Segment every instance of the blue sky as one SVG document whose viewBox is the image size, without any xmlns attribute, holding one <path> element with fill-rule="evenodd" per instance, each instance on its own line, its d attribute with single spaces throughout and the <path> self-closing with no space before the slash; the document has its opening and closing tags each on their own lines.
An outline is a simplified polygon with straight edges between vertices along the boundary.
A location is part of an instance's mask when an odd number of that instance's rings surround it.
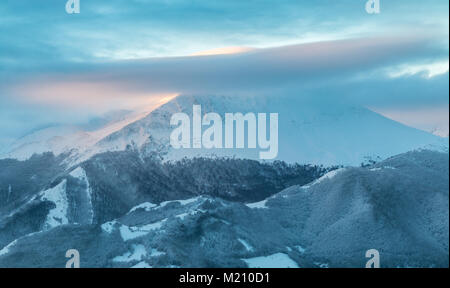
<svg viewBox="0 0 450 288">
<path fill-rule="evenodd" d="M 441 127 L 448 117 L 448 1 L 381 0 L 381 14 L 370 15 L 365 12 L 365 0 L 335 0 L 301 1 L 297 0 L 259 1 L 230 0 L 224 1 L 151 0 L 81 0 L 81 14 L 68 15 L 65 11 L 66 0 L 2 0 L 0 4 L 0 139 L 13 139 L 39 127 L 55 123 L 82 123 L 93 117 L 112 109 L 132 108 L 124 104 L 137 103 L 144 97 L 156 97 L 172 93 L 274 93 L 307 93 L 318 95 L 339 95 L 392 117 L 422 129 L 429 130 L 437 125 L 448 132 L 448 127 Z M 184 57 L 203 51 L 226 47 L 244 47 L 258 49 L 248 53 L 230 56 Z M 307 61 L 305 43 L 327 41 L 322 45 L 309 47 L 324 52 L 314 61 Z M 336 52 L 336 47 L 341 47 L 344 40 L 355 50 L 346 49 Z M 96 101 L 77 101 L 78 94 L 84 94 Z M 440 116 L 430 123 L 430 110 L 434 116 L 439 111 Z M 332 52 L 339 61 L 326 59 Z M 112 96 L 92 96 L 99 91 Z M 75 95 L 66 89 L 77 90 Z"/>
<path fill-rule="evenodd" d="M 283 0 L 273 1 L 257 0 L 197 1 L 178 0 L 81 0 L 81 13 L 77 15 L 67 15 L 64 8 L 66 0 L 38 0 L 34 1 L 14 0 L 4 0 L 0 2 L 1 27 L 4 32 L 0 37 L 2 55 L 9 52 L 10 56 L 26 59 L 32 64 L 43 62 L 76 61 L 90 61 L 102 59 L 115 59 L 188 55 L 192 53 L 217 47 L 232 46 L 268 47 L 305 42 L 381 34 L 398 31 L 402 34 L 406 29 L 419 32 L 423 30 L 430 31 L 448 32 L 448 3 L 442 0 L 426 1 L 409 0 L 381 1 L 381 13 L 377 15 L 368 15 L 364 8 L 366 0 L 319 0 L 315 1 Z"/>
</svg>

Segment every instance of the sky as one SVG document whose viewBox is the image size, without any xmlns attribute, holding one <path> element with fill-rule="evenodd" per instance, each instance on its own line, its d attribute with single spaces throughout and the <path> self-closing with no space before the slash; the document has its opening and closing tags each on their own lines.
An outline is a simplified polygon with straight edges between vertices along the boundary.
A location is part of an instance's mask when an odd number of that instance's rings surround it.
<svg viewBox="0 0 450 288">
<path fill-rule="evenodd" d="M 80 0 L 80 14 L 67 14 L 65 10 L 66 0 L 1 0 L 0 5 L 0 146 L 39 128 L 56 124 L 82 124 L 111 110 L 134 109 L 183 93 L 202 93 L 231 94 L 241 97 L 256 94 L 278 95 L 282 93 L 300 97 L 336 97 L 365 106 L 388 117 L 414 127 L 448 137 L 449 1 L 380 0 L 380 14 L 368 14 L 365 9 L 366 0 L 319 0 L 315 1 L 283 0 L 272 1 L 258 0 L 194 1 L 180 0 Z"/>
</svg>

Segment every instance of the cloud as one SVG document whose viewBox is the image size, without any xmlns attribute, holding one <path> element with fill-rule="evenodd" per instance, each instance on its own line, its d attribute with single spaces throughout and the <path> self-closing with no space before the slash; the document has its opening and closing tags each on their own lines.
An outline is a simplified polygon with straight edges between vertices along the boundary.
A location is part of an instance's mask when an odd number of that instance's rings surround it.
<svg viewBox="0 0 450 288">
<path fill-rule="evenodd" d="M 446 54 L 432 45 L 434 41 L 426 37 L 405 37 L 364 38 L 303 44 L 253 50 L 243 53 L 223 55 L 159 58 L 80 65 L 73 71 L 56 71 L 52 73 L 40 73 L 18 82 L 8 92 L 34 102 L 67 104 L 69 106 L 84 104 L 88 106 L 105 104 L 108 108 L 116 102 L 120 104 L 121 98 L 129 100 L 152 97 L 151 95 L 178 93 L 223 93 L 232 94 L 261 93 L 283 88 L 294 90 L 316 85 L 335 85 L 341 82 L 346 83 L 364 73 L 368 73 L 393 65 L 401 65 L 428 55 Z"/>
<path fill-rule="evenodd" d="M 65 14 L 65 0 L 30 1 L 24 0 L 14 1 L 0 1 L 0 26 L 3 32 L 0 36 L 0 55 L 11 55 L 2 64 L 3 68 L 8 67 L 31 68 L 35 65 L 45 65 L 53 62 L 111 60 L 151 57 L 183 56 L 219 47 L 240 46 L 262 48 L 309 42 L 381 35 L 394 32 L 399 33 L 412 28 L 420 33 L 424 31 L 435 31 L 448 35 L 448 2 L 439 0 L 424 1 L 412 0 L 384 1 L 380 15 L 368 15 L 364 9 L 366 0 L 346 0 L 340 1 L 318 0 L 314 1 L 280 0 L 276 2 L 265 0 L 192 1 L 188 0 L 154 0 L 150 1 L 136 0 L 82 0 L 81 14 L 75 15 Z M 10 64 L 11 59 L 17 60 Z"/>
<path fill-rule="evenodd" d="M 449 137 L 449 106 L 432 106 L 430 107 L 420 107 L 410 108 L 406 107 L 398 109 L 372 109 L 375 111 L 389 118 L 399 122 L 434 134 L 443 137 Z"/>
<path fill-rule="evenodd" d="M 375 107 L 449 103 L 442 95 L 448 90 L 448 74 L 429 64 L 448 62 L 448 2 L 439 0 L 427 1 L 412 0 L 384 1 L 380 15 L 369 15 L 364 11 L 365 0 L 330 1 L 326 0 L 308 1 L 287 0 L 265 1 L 135 0 L 82 0 L 81 14 L 68 16 L 64 11 L 65 1 L 57 0 L 35 1 L 0 1 L 0 132 L 3 137 L 24 133 L 34 126 L 54 122 L 73 123 L 83 121 L 100 111 L 128 106 L 134 106 L 177 93 L 224 93 L 240 96 L 250 94 L 288 94 L 305 97 L 336 97 Z M 215 54 L 217 47 L 253 47 L 258 49 L 227 55 L 209 55 L 198 57 L 179 57 L 210 50 Z M 432 78 L 415 77 L 424 70 Z M 430 35 L 427 39 L 419 35 Z"/>
<path fill-rule="evenodd" d="M 414 64 L 410 64 L 402 65 L 398 67 L 391 68 L 388 72 L 389 76 L 393 78 L 401 77 L 406 76 L 410 76 L 420 74 L 427 78 L 430 78 L 450 72 L 449 71 L 449 61 L 441 61 L 439 62 L 430 63 Z"/>
<path fill-rule="evenodd" d="M 198 52 L 194 53 L 188 56 L 201 56 L 220 55 L 235 54 L 247 52 L 254 50 L 254 48 L 246 47 L 238 47 L 234 46 L 236 47 L 225 47 L 212 49 Z"/>
</svg>

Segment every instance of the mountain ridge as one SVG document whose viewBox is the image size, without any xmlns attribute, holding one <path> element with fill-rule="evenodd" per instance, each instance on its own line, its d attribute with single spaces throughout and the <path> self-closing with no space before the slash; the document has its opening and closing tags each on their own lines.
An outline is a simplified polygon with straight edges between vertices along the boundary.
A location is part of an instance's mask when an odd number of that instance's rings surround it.
<svg viewBox="0 0 450 288">
<path fill-rule="evenodd" d="M 59 225 L 52 229 L 25 235 L 0 248 L 0 267 L 64 267 L 66 250 L 76 248 L 81 252 L 81 267 L 273 267 L 278 264 L 287 267 L 364 267 L 366 262 L 365 251 L 375 249 L 379 250 L 381 267 L 448 267 L 448 154 L 424 150 L 404 153 L 366 167 L 347 167 L 332 171 L 306 184 L 293 185 L 261 201 L 251 203 L 231 202 L 215 196 L 202 195 L 182 200 L 174 200 L 157 203 L 143 202 L 125 211 L 118 217 L 103 223 L 82 225 L 76 224 Z"/>
<path fill-rule="evenodd" d="M 175 113 L 182 112 L 192 116 L 192 105 L 201 105 L 204 113 L 215 112 L 222 116 L 226 113 L 270 113 L 275 112 L 279 114 L 279 153 L 276 160 L 302 163 L 332 165 L 358 165 L 368 159 L 384 159 L 397 154 L 424 147 L 448 151 L 448 140 L 404 125 L 382 116 L 365 108 L 329 100 L 327 104 L 311 99 L 299 99 L 290 97 L 279 99 L 275 97 L 248 97 L 243 102 L 241 98 L 229 96 L 193 95 L 180 95 L 159 107 L 132 120 L 126 120 L 124 125 L 120 125 L 115 129 L 102 129 L 110 132 L 100 133 L 91 132 L 86 134 L 88 140 L 82 140 L 74 134 L 66 140 L 69 146 L 56 149 L 46 148 L 56 155 L 63 153 L 70 154 L 65 163 L 69 169 L 97 154 L 112 151 L 122 151 L 131 148 L 139 150 L 143 155 L 156 154 L 166 160 L 179 160 L 185 157 L 233 157 L 260 160 L 256 149 L 173 149 L 169 142 L 170 133 L 175 128 L 170 126 L 170 117 Z M 7 153 L 1 157 L 24 159 L 20 150 L 13 153 Z M 25 158 L 33 154 L 29 151 L 25 151 Z M 44 148 L 36 152 L 46 152 Z M 286 105 L 280 103 L 291 103 Z"/>
</svg>

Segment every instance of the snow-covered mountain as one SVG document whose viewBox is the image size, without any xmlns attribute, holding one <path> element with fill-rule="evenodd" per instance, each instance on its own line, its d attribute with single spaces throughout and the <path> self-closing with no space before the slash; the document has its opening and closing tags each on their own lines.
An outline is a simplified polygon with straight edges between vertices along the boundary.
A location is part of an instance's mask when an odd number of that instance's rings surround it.
<svg viewBox="0 0 450 288">
<path fill-rule="evenodd" d="M 67 249 L 78 249 L 82 255 L 82 267 L 363 267 L 367 249 L 377 249 L 383 254 L 383 267 L 430 266 L 448 267 L 448 140 L 395 122 L 367 109 L 329 100 L 325 104 L 318 101 L 295 98 L 248 98 L 183 95 L 149 112 L 123 114 L 110 121 L 100 121 L 88 129 L 77 127 L 55 127 L 35 132 L 17 141 L 0 162 L 0 267 L 64 267 Z M 226 113 L 279 113 L 279 151 L 277 161 L 259 161 L 258 149 L 174 149 L 169 145 L 170 117 L 179 111 L 191 115 L 193 104 L 201 105 L 203 113 L 216 112 L 222 116 Z"/>
<path fill-rule="evenodd" d="M 448 154 L 423 150 L 406 153 L 366 167 L 348 167 L 332 171 L 306 184 L 294 185 L 262 200 L 252 203 L 229 201 L 209 195 L 200 195 L 169 201 L 142 201 L 108 220 L 92 225 L 89 205 L 84 209 L 86 222 L 78 224 L 70 210 L 73 195 L 89 195 L 89 187 L 94 187 L 94 179 L 86 186 L 85 170 L 75 170 L 67 177 L 56 181 L 55 186 L 39 193 L 29 207 L 0 220 L 0 267 L 65 267 L 65 251 L 76 248 L 81 253 L 81 267 L 313 267 L 364 267 L 367 260 L 365 251 L 376 248 L 380 253 L 382 267 L 448 267 L 449 205 Z M 106 208 L 126 202 L 104 196 L 102 206 L 98 206 L 99 195 L 92 194 L 95 213 L 101 213 Z M 21 226 L 24 218 L 36 220 L 44 229 L 18 237 L 18 233 L 25 228 L 29 228 L 33 221 L 28 221 L 28 227 Z M 81 191 L 75 193 L 73 187 L 78 185 Z M 4 238 L 15 233 L 17 238 Z"/>
<path fill-rule="evenodd" d="M 123 151 L 130 148 L 138 150 L 144 155 L 157 154 L 167 160 L 178 160 L 186 157 L 191 158 L 197 156 L 223 156 L 259 160 L 259 149 L 174 149 L 170 146 L 169 137 L 174 127 L 170 127 L 170 117 L 180 111 L 192 116 L 192 106 L 196 104 L 202 106 L 202 113 L 215 112 L 223 117 L 225 113 L 279 113 L 279 152 L 276 160 L 291 162 L 333 165 L 357 165 L 370 159 L 384 159 L 393 155 L 424 147 L 448 151 L 448 140 L 401 124 L 365 108 L 342 103 L 337 100 L 318 101 L 286 96 L 261 97 L 201 96 L 181 95 L 151 112 L 136 114 L 116 122 L 110 123 L 95 131 L 52 129 L 39 131 L 16 142 L 2 158 L 28 159 L 33 153 L 50 151 L 57 155 L 65 153 L 69 155 L 66 162 L 69 167 L 88 159 L 96 154 L 111 151 Z"/>
<path fill-rule="evenodd" d="M 68 172 L 63 164 L 64 156 L 55 157 L 50 153 L 36 155 L 25 161 L 19 161 L 11 159 L 0 160 L 0 247 L 7 245 L 17 239 L 32 234 L 53 229 L 60 226 L 75 224 L 80 225 L 99 225 L 122 216 L 135 206 L 145 202 L 160 203 L 166 201 L 202 196 L 219 197 L 228 201 L 247 202 L 259 201 L 292 185 L 304 185 L 321 176 L 327 169 L 316 166 L 280 163 L 261 163 L 257 161 L 234 159 L 208 159 L 200 158 L 175 162 L 164 162 L 151 158 L 144 158 L 136 151 L 109 152 L 97 155 Z"/>
<path fill-rule="evenodd" d="M 0 156 L 0 160 L 9 158 L 13 159 L 24 160 L 28 159 L 35 154 L 39 154 L 51 152 L 55 155 L 67 154 L 70 159 L 75 158 L 75 163 L 88 159 L 83 157 L 91 156 L 103 151 L 98 151 L 94 150 L 97 142 L 109 135 L 138 120 L 146 116 L 149 112 L 118 111 L 110 113 L 104 117 L 95 119 L 86 125 L 81 126 L 67 125 L 62 125 L 52 126 L 44 129 L 38 130 L 15 141 L 3 150 L 7 150 Z"/>
</svg>

